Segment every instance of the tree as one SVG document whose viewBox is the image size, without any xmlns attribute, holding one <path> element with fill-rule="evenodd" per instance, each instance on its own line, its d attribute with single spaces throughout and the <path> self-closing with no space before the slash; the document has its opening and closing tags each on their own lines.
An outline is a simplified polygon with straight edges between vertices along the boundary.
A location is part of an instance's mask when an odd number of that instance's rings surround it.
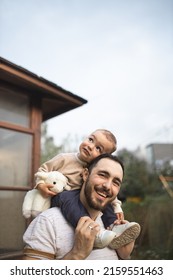
<svg viewBox="0 0 173 280">
<path fill-rule="evenodd" d="M 124 162 L 125 170 L 125 174 L 122 186 L 122 190 L 121 191 L 125 192 L 126 196 L 131 196 L 144 197 L 145 189 L 145 187 L 147 183 L 147 175 L 148 175 L 146 171 L 145 162 L 138 159 L 134 156 L 134 154 L 125 149 L 119 152 L 118 155 L 122 160 Z"/>
<path fill-rule="evenodd" d="M 52 158 L 56 155 L 60 153 L 77 152 L 78 150 L 79 144 L 81 143 L 81 139 L 76 135 L 72 136 L 69 134 L 62 140 L 62 144 L 60 146 L 56 146 L 54 142 L 54 138 L 50 136 L 48 136 L 47 127 L 47 123 L 43 123 L 41 129 L 41 163 L 42 163 Z"/>
<path fill-rule="evenodd" d="M 45 123 L 43 123 L 41 129 L 41 135 L 42 133 L 41 140 L 41 163 L 45 162 L 50 159 L 54 157 L 56 155 L 62 151 L 62 145 L 60 146 L 56 146 L 54 142 L 54 138 L 50 136 L 47 135 L 47 124 Z"/>
<path fill-rule="evenodd" d="M 137 158 L 134 153 L 128 151 L 128 150 L 124 149 L 120 151 L 119 150 L 118 155 L 124 163 L 125 169 L 125 175 L 123 181 L 122 187 L 120 192 L 120 196 L 123 194 L 130 197 L 134 197 L 135 196 L 143 198 L 148 194 L 155 193 L 159 191 L 157 190 L 161 190 L 159 180 L 157 174 L 151 173 L 148 170 L 147 162 L 145 160 Z"/>
</svg>

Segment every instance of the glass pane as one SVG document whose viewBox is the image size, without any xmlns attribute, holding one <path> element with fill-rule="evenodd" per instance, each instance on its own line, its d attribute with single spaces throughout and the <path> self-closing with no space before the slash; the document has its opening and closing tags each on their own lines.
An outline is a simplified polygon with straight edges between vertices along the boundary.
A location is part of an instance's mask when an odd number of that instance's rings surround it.
<svg viewBox="0 0 173 280">
<path fill-rule="evenodd" d="M 0 120 L 23 126 L 25 127 L 29 127 L 30 122 L 29 121 L 29 100 L 28 96 L 19 93 L 18 91 L 16 92 L 10 89 L 6 89 L 5 87 L 0 87 Z"/>
<path fill-rule="evenodd" d="M 26 192 L 16 191 L 1 191 L 0 194 L 0 254 L 11 252 L 18 250 L 22 250 L 23 248 L 23 234 L 25 230 L 26 226 L 26 224 L 25 220 L 22 215 L 22 205 L 25 193 Z"/>
<path fill-rule="evenodd" d="M 0 182 L 0 186 L 30 186 L 31 171 L 32 149 L 32 136 L 27 134 L 22 133 L 6 129 L 0 129 L 0 178 L 1 178 Z"/>
</svg>

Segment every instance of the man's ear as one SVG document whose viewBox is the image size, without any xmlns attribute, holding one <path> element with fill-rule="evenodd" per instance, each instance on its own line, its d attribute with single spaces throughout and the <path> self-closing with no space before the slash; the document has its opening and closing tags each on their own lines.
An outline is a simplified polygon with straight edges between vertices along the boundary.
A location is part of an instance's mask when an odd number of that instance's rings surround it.
<svg viewBox="0 0 173 280">
<path fill-rule="evenodd" d="M 89 174 L 89 172 L 87 168 L 86 167 L 83 171 L 82 178 L 83 176 L 83 178 L 84 183 L 87 179 Z"/>
</svg>

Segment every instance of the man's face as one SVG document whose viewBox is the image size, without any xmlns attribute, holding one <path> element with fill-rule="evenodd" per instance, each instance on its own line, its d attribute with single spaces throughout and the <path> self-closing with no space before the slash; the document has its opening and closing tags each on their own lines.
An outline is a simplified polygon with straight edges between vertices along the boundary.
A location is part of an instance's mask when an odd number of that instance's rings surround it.
<svg viewBox="0 0 173 280">
<path fill-rule="evenodd" d="M 96 210 L 102 211 L 107 205 L 115 199 L 120 189 L 123 177 L 123 172 L 122 168 L 120 164 L 112 160 L 107 158 L 102 158 L 92 170 L 90 174 L 85 173 L 87 174 L 84 178 L 85 184 L 84 192 L 85 196 L 85 207 L 87 203 L 90 208 L 94 208 Z"/>
</svg>

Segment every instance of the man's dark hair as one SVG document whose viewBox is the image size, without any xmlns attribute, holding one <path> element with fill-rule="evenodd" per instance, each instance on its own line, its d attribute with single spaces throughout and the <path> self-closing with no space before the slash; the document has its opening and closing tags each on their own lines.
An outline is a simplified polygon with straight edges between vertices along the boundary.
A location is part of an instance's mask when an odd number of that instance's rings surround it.
<svg viewBox="0 0 173 280">
<path fill-rule="evenodd" d="M 122 161 L 116 156 L 108 153 L 104 153 L 106 154 L 102 154 L 97 157 L 90 162 L 87 167 L 90 174 L 91 172 L 91 170 L 96 166 L 99 161 L 100 160 L 104 158 L 107 158 L 114 161 L 115 162 L 119 163 L 121 165 L 123 172 L 124 175 L 124 165 Z"/>
</svg>

